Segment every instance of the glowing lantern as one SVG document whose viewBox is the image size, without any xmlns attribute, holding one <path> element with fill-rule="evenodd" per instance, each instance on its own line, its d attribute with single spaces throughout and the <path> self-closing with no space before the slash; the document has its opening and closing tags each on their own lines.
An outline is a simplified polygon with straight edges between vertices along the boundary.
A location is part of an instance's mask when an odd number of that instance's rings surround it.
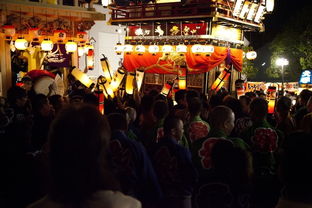
<svg viewBox="0 0 312 208">
<path fill-rule="evenodd" d="M 121 55 L 122 51 L 123 53 L 124 46 L 121 46 L 123 45 L 119 42 L 115 45 L 114 50 L 115 51 L 117 55 Z"/>
<path fill-rule="evenodd" d="M 105 97 L 108 98 L 108 96 L 111 96 L 109 97 L 114 98 L 114 90 L 113 92 L 112 87 L 108 81 L 106 81 L 106 84 L 105 82 L 104 86 L 106 93 L 104 93 Z"/>
<path fill-rule="evenodd" d="M 80 46 L 78 46 L 78 56 L 80 57 L 84 55 L 85 51 L 84 52 L 84 47 Z"/>
<path fill-rule="evenodd" d="M 111 89 L 115 92 L 118 88 L 121 82 L 122 81 L 125 74 L 125 72 L 123 68 L 121 67 L 120 67 L 115 74 L 112 81 L 111 82 Z"/>
<path fill-rule="evenodd" d="M 268 12 L 272 12 L 274 9 L 274 0 L 266 0 L 266 11 Z"/>
<path fill-rule="evenodd" d="M 150 45 L 148 48 L 149 53 L 152 53 L 152 55 L 156 55 L 157 52 L 158 54 L 159 50 L 159 46 L 157 45 Z"/>
<path fill-rule="evenodd" d="M 67 40 L 69 41 L 65 44 L 65 48 L 68 53 L 72 53 L 76 51 L 77 49 L 77 43 L 76 43 L 72 40 Z"/>
<path fill-rule="evenodd" d="M 132 72 L 128 73 L 126 80 L 126 93 L 129 94 L 133 94 L 133 81 L 135 77 L 136 74 Z"/>
<path fill-rule="evenodd" d="M 273 113 L 274 113 L 275 104 L 276 94 L 276 87 L 272 86 L 270 86 L 267 91 L 267 96 L 266 98 L 268 102 L 268 113 L 272 114 Z"/>
<path fill-rule="evenodd" d="M 176 46 L 176 52 L 180 54 L 180 56 L 184 56 L 184 55 L 187 51 L 187 46 L 183 44 L 180 44 Z"/>
<path fill-rule="evenodd" d="M 257 55 L 258 54 L 254 51 L 250 51 L 246 53 L 246 57 L 248 60 L 252 60 L 256 59 Z"/>
<path fill-rule="evenodd" d="M 16 49 L 21 50 L 26 50 L 28 46 L 28 41 L 23 38 L 24 37 L 20 37 L 16 40 L 15 41 L 14 46 L 15 44 Z"/>
<path fill-rule="evenodd" d="M 38 42 L 39 40 L 39 28 L 35 27 L 33 27 L 29 29 L 29 34 L 32 39 L 33 42 Z"/>
<path fill-rule="evenodd" d="M 207 55 L 205 56 L 210 56 L 213 52 L 214 54 L 214 46 L 212 45 L 203 45 L 203 53 Z"/>
<path fill-rule="evenodd" d="M 145 46 L 141 45 L 137 45 L 135 48 L 135 52 L 139 53 L 137 54 L 139 55 L 143 55 L 143 54 L 145 51 Z"/>
<path fill-rule="evenodd" d="M 168 55 L 173 52 L 173 46 L 169 45 L 165 45 L 163 46 L 162 47 L 162 52 L 166 54 L 164 55 Z"/>
<path fill-rule="evenodd" d="M 87 54 L 90 49 L 93 50 L 94 50 L 94 46 L 89 43 L 86 43 L 85 47 L 84 45 L 84 53 L 86 53 Z"/>
<path fill-rule="evenodd" d="M 53 35 L 55 40 L 60 43 L 62 43 L 66 38 L 66 32 L 64 30 L 58 29 L 59 30 L 55 30 Z"/>
<path fill-rule="evenodd" d="M 71 74 L 84 85 L 89 88 L 91 88 L 95 85 L 94 84 L 90 78 L 89 80 L 89 78 L 86 74 L 79 70 L 79 69 L 76 68 L 72 70 Z"/>
<path fill-rule="evenodd" d="M 112 78 L 110 72 L 110 68 L 109 63 L 107 57 L 103 54 L 102 53 L 103 56 L 104 57 L 100 59 L 101 63 L 102 70 L 104 74 L 104 76 L 108 82 L 110 82 Z"/>
<path fill-rule="evenodd" d="M 178 80 L 179 89 L 186 89 L 186 76 L 179 76 L 179 82 Z"/>
<path fill-rule="evenodd" d="M 93 49 L 89 49 L 87 55 L 87 66 L 88 70 L 93 70 L 94 68 L 94 51 Z"/>
<path fill-rule="evenodd" d="M 10 40 L 11 40 L 14 35 L 15 35 L 16 31 L 15 27 L 12 25 L 4 25 L 2 28 L 4 29 L 5 39 L 9 41 Z"/>
<path fill-rule="evenodd" d="M 131 54 L 132 51 L 133 53 L 133 45 L 127 44 L 125 46 L 124 44 L 124 49 L 123 50 L 127 55 Z"/>
<path fill-rule="evenodd" d="M 101 114 L 104 115 L 104 95 L 102 90 L 96 90 L 95 93 L 98 99 L 98 109 Z"/>
<path fill-rule="evenodd" d="M 245 90 L 243 86 L 242 88 L 238 88 L 236 89 L 237 97 L 238 99 L 245 94 Z"/>
<path fill-rule="evenodd" d="M 192 46 L 191 49 L 192 53 L 193 53 L 197 56 L 201 54 L 203 51 L 203 46 L 199 44 L 196 44 Z"/>
<path fill-rule="evenodd" d="M 83 31 L 79 31 L 79 33 L 78 31 L 76 35 L 77 41 L 79 41 L 81 43 L 85 43 L 87 41 L 88 37 L 87 33 Z"/>
<path fill-rule="evenodd" d="M 144 77 L 144 68 L 140 68 L 136 69 L 136 79 L 138 91 L 140 91 L 143 81 Z"/>
<path fill-rule="evenodd" d="M 229 77 L 231 73 L 231 71 L 225 68 L 218 77 L 213 84 L 211 88 L 212 90 L 219 91 L 224 84 L 225 81 L 228 80 Z"/>
<path fill-rule="evenodd" d="M 169 96 L 167 95 L 169 94 L 171 89 L 173 85 L 173 82 L 169 81 L 167 81 L 166 85 L 165 83 L 161 91 L 161 94 L 165 96 Z"/>
<path fill-rule="evenodd" d="M 44 52 L 48 52 L 52 50 L 53 48 L 53 42 L 49 39 L 44 39 L 41 44 L 41 50 L 46 51 Z"/>
</svg>

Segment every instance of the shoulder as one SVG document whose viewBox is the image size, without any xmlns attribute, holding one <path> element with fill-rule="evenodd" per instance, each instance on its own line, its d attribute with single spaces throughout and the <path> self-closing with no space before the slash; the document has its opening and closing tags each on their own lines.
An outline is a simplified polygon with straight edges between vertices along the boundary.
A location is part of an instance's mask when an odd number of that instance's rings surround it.
<svg viewBox="0 0 312 208">
<path fill-rule="evenodd" d="M 48 208 L 63 208 L 63 206 L 62 205 L 51 200 L 46 196 L 41 199 L 27 206 L 27 208 L 43 208 L 41 207 Z"/>
</svg>

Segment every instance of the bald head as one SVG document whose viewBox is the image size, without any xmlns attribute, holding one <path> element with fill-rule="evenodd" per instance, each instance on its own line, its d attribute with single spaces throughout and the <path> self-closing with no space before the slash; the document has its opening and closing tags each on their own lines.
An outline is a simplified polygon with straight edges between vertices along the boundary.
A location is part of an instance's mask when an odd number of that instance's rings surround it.
<svg viewBox="0 0 312 208">
<path fill-rule="evenodd" d="M 230 134 L 234 127 L 234 125 L 235 117 L 233 112 L 230 108 L 226 106 L 221 105 L 216 107 L 212 110 L 212 111 L 209 116 L 209 122 L 212 128 L 215 129 L 221 130 L 225 132 L 228 136 Z"/>
</svg>

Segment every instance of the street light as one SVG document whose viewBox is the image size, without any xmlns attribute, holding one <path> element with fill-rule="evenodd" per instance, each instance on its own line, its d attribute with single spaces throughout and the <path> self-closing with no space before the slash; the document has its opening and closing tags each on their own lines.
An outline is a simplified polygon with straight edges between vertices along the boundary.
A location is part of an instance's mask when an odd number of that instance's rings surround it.
<svg viewBox="0 0 312 208">
<path fill-rule="evenodd" d="M 289 62 L 287 59 L 283 58 L 277 58 L 276 63 L 277 66 L 281 66 L 282 78 L 282 95 L 284 95 L 284 66 L 286 66 L 290 63 Z"/>
</svg>

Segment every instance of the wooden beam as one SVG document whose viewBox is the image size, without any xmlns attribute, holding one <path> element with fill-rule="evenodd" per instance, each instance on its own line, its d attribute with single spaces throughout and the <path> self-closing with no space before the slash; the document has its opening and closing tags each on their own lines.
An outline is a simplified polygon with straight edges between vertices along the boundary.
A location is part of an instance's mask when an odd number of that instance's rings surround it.
<svg viewBox="0 0 312 208">
<path fill-rule="evenodd" d="M 0 33 L 0 70 L 1 74 L 0 91 L 0 96 L 6 96 L 6 93 L 8 89 L 12 86 L 12 79 L 11 60 L 9 44 L 6 42 L 4 34 Z"/>
</svg>

